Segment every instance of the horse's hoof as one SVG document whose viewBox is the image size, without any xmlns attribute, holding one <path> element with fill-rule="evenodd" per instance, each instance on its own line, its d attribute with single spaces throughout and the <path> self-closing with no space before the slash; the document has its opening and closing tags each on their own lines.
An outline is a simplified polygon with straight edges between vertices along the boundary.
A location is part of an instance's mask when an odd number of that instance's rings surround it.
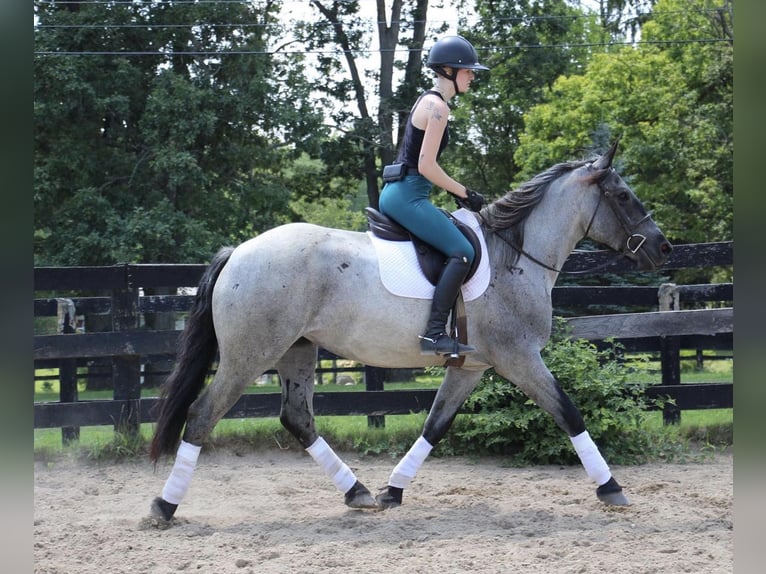
<svg viewBox="0 0 766 574">
<path fill-rule="evenodd" d="M 177 504 L 173 504 L 166 501 L 160 497 L 156 497 L 153 501 L 150 508 L 150 512 L 153 517 L 164 520 L 168 522 L 172 519 L 175 512 L 178 506 Z"/>
<path fill-rule="evenodd" d="M 631 504 L 628 498 L 621 492 L 617 492 L 615 493 L 611 493 L 604 495 L 597 495 L 600 501 L 608 505 L 617 506 L 630 506 Z"/>
<path fill-rule="evenodd" d="M 161 497 L 157 497 L 151 503 L 149 516 L 145 517 L 140 521 L 138 526 L 139 530 L 165 530 L 170 528 L 174 523 L 173 515 L 177 506 L 164 501 Z"/>
<path fill-rule="evenodd" d="M 350 490 L 345 493 L 345 504 L 351 508 L 358 509 L 374 509 L 378 508 L 376 501 L 368 489 L 357 480 Z"/>
<path fill-rule="evenodd" d="M 397 507 L 402 504 L 402 497 L 403 489 L 390 486 L 383 489 L 376 497 L 376 503 L 380 509 L 387 509 Z"/>
<path fill-rule="evenodd" d="M 623 494 L 622 488 L 612 476 L 608 482 L 598 487 L 596 493 L 599 500 L 607 505 L 620 506 L 629 506 L 630 502 L 627 497 Z"/>
</svg>

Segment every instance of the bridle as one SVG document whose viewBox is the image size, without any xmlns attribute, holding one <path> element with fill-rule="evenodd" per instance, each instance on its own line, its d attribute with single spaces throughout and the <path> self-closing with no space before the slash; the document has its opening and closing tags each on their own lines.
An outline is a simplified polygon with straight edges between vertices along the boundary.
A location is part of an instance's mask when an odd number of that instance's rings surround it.
<svg viewBox="0 0 766 574">
<path fill-rule="evenodd" d="M 639 249 L 641 249 L 647 240 L 647 236 L 635 232 L 641 225 L 652 217 L 652 212 L 648 211 L 640 220 L 635 223 L 630 222 L 617 204 L 615 199 L 611 191 L 603 188 L 602 183 L 606 176 L 599 179 L 598 186 L 600 191 L 599 202 L 588 226 L 585 236 L 587 236 L 589 232 L 602 198 L 606 199 L 613 213 L 618 220 L 623 230 L 627 234 L 626 245 L 622 253 L 628 251 L 632 254 L 636 254 Z M 635 246 L 630 245 L 632 240 L 638 240 Z M 609 172 L 615 172 L 614 168 L 609 168 Z"/>
<path fill-rule="evenodd" d="M 550 271 L 572 275 L 590 274 L 607 267 L 624 256 L 628 252 L 635 255 L 644 245 L 647 240 L 646 236 L 635 231 L 653 215 L 650 211 L 636 223 L 631 223 L 619 207 L 613 193 L 603 187 L 603 182 L 609 174 L 615 172 L 614 168 L 610 167 L 596 182 L 600 191 L 596 207 L 588 223 L 583 237 L 587 237 L 594 222 L 603 199 L 605 199 L 623 230 L 627 235 L 625 249 L 619 252 L 612 258 L 604 263 L 589 269 L 577 271 L 567 271 L 553 267 L 541 261 L 524 250 L 511 239 L 498 233 L 493 229 L 489 229 L 496 235 L 515 250 L 535 263 Z"/>
</svg>

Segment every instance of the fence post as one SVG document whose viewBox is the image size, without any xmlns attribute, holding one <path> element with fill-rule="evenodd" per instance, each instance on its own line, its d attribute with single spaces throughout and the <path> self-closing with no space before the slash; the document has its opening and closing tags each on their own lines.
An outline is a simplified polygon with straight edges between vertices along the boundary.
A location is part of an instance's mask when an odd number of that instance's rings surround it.
<svg viewBox="0 0 766 574">
<path fill-rule="evenodd" d="M 172 370 L 174 361 L 172 357 L 160 356 L 142 356 L 143 371 L 142 388 L 146 389 L 159 387 L 167 377 L 168 372 Z M 155 311 L 150 313 L 143 313 L 143 321 L 146 328 L 153 331 L 171 331 L 176 329 L 176 311 Z M 177 295 L 178 287 L 159 286 L 161 287 L 144 288 L 144 296 L 151 295 L 162 297 Z"/>
<path fill-rule="evenodd" d="M 376 367 L 365 366 L 364 369 L 365 391 L 384 391 L 385 369 Z M 376 427 L 381 428 L 385 427 L 385 415 L 369 415 L 367 418 L 369 427 Z"/>
<path fill-rule="evenodd" d="M 681 385 L 680 370 L 680 338 L 676 336 L 660 336 L 662 385 Z M 680 310 L 680 293 L 676 284 L 666 283 L 659 286 L 659 311 L 666 311 Z M 681 419 L 681 412 L 677 405 L 666 404 L 663 408 L 663 424 L 679 424 Z"/>
<path fill-rule="evenodd" d="M 115 431 L 133 436 L 138 436 L 140 421 L 140 401 L 141 393 L 140 376 L 140 356 L 136 355 L 113 356 L 112 361 L 113 399 L 129 401 L 128 406 L 122 410 L 114 425 Z M 115 289 L 112 293 L 112 325 L 113 331 L 129 331 L 138 329 L 138 310 L 139 306 L 138 289 L 130 285 L 130 280 L 128 286 L 121 289 Z"/>
<path fill-rule="evenodd" d="M 78 402 L 77 371 L 77 360 L 73 358 L 59 359 L 59 381 L 60 385 L 59 398 L 60 403 Z M 57 298 L 57 309 L 58 331 L 63 334 L 74 334 L 76 330 L 76 312 L 74 303 L 71 299 Z M 62 444 L 67 445 L 80 439 L 80 426 L 66 426 L 61 428 Z"/>
</svg>

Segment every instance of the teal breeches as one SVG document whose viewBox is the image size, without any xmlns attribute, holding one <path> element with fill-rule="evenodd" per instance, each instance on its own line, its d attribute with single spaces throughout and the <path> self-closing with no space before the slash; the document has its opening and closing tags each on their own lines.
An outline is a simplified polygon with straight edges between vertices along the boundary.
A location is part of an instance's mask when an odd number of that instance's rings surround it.
<svg viewBox="0 0 766 574">
<path fill-rule="evenodd" d="M 380 211 L 393 219 L 417 237 L 431 245 L 449 257 L 465 258 L 469 264 L 473 262 L 475 255 L 472 245 L 442 211 L 431 203 L 430 196 L 432 185 L 426 178 L 420 175 L 413 175 L 396 182 L 385 183 L 379 199 Z"/>
</svg>

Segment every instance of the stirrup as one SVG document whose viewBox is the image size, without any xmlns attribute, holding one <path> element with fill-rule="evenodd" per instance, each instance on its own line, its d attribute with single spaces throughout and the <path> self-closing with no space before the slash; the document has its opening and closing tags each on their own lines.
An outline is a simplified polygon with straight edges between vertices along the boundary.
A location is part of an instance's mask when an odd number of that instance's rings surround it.
<svg viewBox="0 0 766 574">
<path fill-rule="evenodd" d="M 419 336 L 421 349 L 421 355 L 448 355 L 452 358 L 456 358 L 462 355 L 466 355 L 476 352 L 475 348 L 468 345 L 464 345 L 447 335 L 444 331 L 433 337 L 425 335 Z"/>
</svg>

